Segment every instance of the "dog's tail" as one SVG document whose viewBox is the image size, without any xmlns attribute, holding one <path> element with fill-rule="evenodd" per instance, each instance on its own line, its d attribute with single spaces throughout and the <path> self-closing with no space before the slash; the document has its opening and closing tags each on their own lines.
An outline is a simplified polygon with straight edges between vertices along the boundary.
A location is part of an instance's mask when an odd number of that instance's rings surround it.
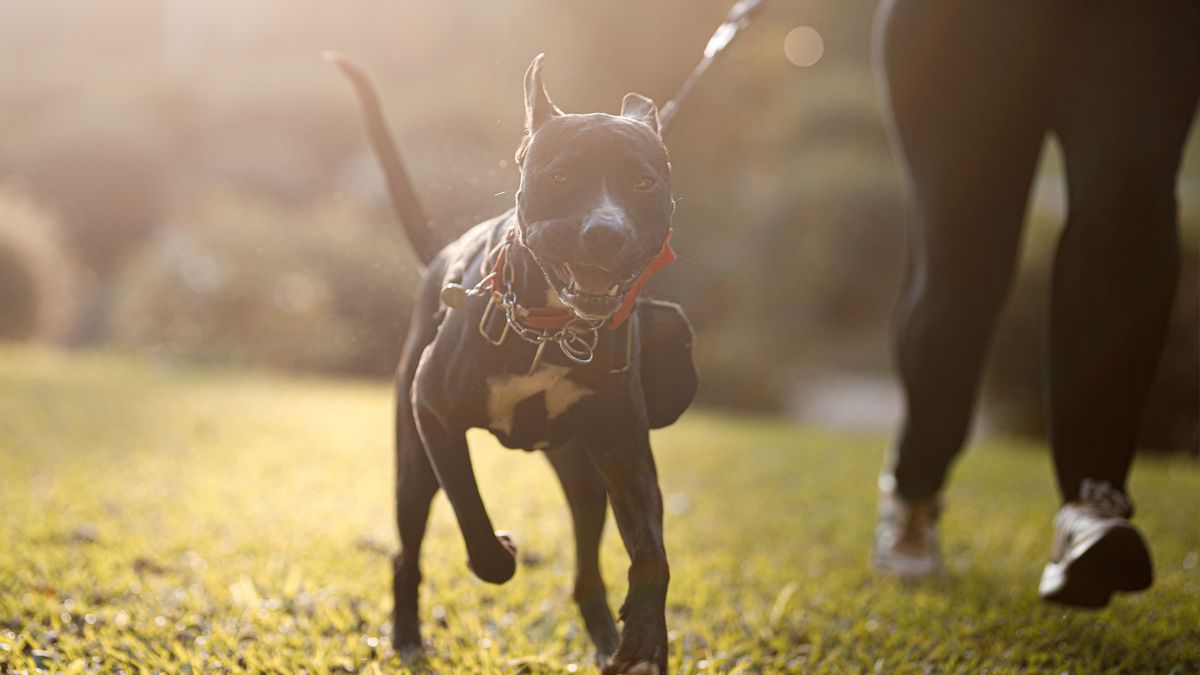
<svg viewBox="0 0 1200 675">
<path fill-rule="evenodd" d="M 416 195 L 398 149 L 386 126 L 380 102 L 373 86 L 364 71 L 337 52 L 325 51 L 321 56 L 338 67 L 354 86 L 360 102 L 369 141 L 382 168 L 394 211 L 404 227 L 411 244 L 422 263 L 426 265 L 433 259 L 442 247 L 442 243 L 427 216 Z"/>
</svg>

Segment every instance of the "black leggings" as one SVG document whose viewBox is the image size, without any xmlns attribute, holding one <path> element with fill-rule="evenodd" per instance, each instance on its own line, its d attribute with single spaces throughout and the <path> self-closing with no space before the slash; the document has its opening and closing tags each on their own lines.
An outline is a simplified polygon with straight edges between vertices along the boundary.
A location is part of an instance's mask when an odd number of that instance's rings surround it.
<svg viewBox="0 0 1200 675">
<path fill-rule="evenodd" d="M 941 490 L 948 467 L 964 443 L 994 322 L 1009 287 L 1020 242 L 1029 188 L 1046 134 L 1056 135 L 1065 158 L 1070 213 L 1057 245 L 1050 302 L 1048 376 L 1051 441 L 1062 498 L 1074 499 L 1084 478 L 1101 479 L 1123 490 L 1135 448 L 1137 427 L 1161 349 L 1177 278 L 1179 250 L 1175 185 L 1184 142 L 1196 108 L 1200 76 L 1200 1 L 1186 0 L 884 0 L 877 19 L 876 50 L 893 139 L 913 204 L 909 267 L 897 314 L 894 348 L 907 402 L 905 419 L 890 462 L 902 497 L 915 501 Z"/>
</svg>

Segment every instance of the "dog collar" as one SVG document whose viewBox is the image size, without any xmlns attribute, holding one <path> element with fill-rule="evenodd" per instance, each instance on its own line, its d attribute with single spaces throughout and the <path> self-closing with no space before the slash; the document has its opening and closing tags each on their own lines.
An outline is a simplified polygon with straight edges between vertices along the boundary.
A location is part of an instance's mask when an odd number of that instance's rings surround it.
<svg viewBox="0 0 1200 675">
<path fill-rule="evenodd" d="M 623 305 L 610 318 L 609 330 L 615 330 L 626 320 L 635 307 L 637 298 L 643 288 L 650 278 L 675 261 L 677 257 L 669 243 L 674 230 L 669 227 L 659 252 L 645 267 L 626 295 Z"/>
<path fill-rule="evenodd" d="M 555 343 L 569 360 L 579 365 L 591 365 L 600 342 L 600 329 L 604 327 L 613 332 L 626 322 L 635 307 L 641 291 L 652 276 L 676 260 L 676 255 L 669 243 L 673 230 L 668 229 L 659 252 L 644 268 L 626 294 L 621 307 L 610 316 L 600 320 L 585 319 L 566 307 L 524 307 L 518 303 L 512 286 L 515 272 L 508 255 L 513 245 L 525 245 L 519 240 L 517 228 L 508 229 L 503 240 L 494 248 L 495 256 L 491 269 L 476 286 L 468 290 L 457 284 L 449 283 L 442 289 L 441 298 L 448 307 L 463 308 L 469 296 L 490 295 L 479 325 L 480 334 L 494 346 L 503 346 L 510 332 L 536 347 L 530 371 L 536 370 L 542 359 L 547 344 Z M 498 318 L 503 325 L 497 336 L 492 328 Z M 626 334 L 626 342 L 631 343 L 631 337 Z M 486 256 L 483 269 L 487 269 Z"/>
<path fill-rule="evenodd" d="M 622 307 L 601 322 L 608 330 L 615 330 L 621 326 L 635 307 L 638 296 L 649 279 L 678 258 L 669 243 L 674 230 L 669 228 L 659 251 L 644 268 L 625 295 Z M 578 320 L 586 321 L 568 307 L 526 307 L 515 304 L 516 316 L 528 327 L 544 330 L 559 330 Z M 503 287 L 512 280 L 506 277 L 505 266 L 509 265 L 508 252 L 513 245 L 525 245 L 519 240 L 517 230 L 514 226 L 509 230 L 500 246 L 490 274 L 486 277 L 487 285 L 494 295 L 504 296 L 508 289 Z"/>
</svg>

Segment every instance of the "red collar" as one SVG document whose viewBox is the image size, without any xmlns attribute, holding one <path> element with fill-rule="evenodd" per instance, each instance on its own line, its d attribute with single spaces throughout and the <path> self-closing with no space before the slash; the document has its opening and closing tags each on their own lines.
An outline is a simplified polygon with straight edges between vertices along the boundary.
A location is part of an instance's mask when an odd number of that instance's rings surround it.
<svg viewBox="0 0 1200 675">
<path fill-rule="evenodd" d="M 676 255 L 670 245 L 670 239 L 674 230 L 668 229 L 659 253 L 648 263 L 634 283 L 626 293 L 623 304 L 605 323 L 608 330 L 615 330 L 621 326 L 635 307 L 637 298 L 643 288 L 650 278 L 677 259 Z M 559 330 L 576 317 L 575 312 L 568 307 L 526 307 L 518 305 L 516 309 L 523 323 L 533 328 L 545 330 Z M 499 248 L 488 285 L 494 294 L 503 294 L 504 267 L 509 248 L 516 242 L 516 229 L 512 227 L 507 234 L 503 243 Z"/>
</svg>

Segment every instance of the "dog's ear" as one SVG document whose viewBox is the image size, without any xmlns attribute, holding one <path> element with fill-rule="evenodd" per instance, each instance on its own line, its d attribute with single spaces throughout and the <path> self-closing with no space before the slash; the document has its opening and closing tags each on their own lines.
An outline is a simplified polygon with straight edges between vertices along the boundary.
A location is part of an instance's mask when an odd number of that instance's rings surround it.
<svg viewBox="0 0 1200 675">
<path fill-rule="evenodd" d="M 562 113 L 551 101 L 544 88 L 541 75 L 541 65 L 545 54 L 539 54 L 532 61 L 525 75 L 524 81 L 526 120 L 526 132 L 531 135 L 544 123 L 549 119 Z"/>
<path fill-rule="evenodd" d="M 639 121 L 648 125 L 656 134 L 660 134 L 660 129 L 658 113 L 658 108 L 652 100 L 639 94 L 631 92 L 625 95 L 622 103 L 621 116 Z"/>
</svg>

